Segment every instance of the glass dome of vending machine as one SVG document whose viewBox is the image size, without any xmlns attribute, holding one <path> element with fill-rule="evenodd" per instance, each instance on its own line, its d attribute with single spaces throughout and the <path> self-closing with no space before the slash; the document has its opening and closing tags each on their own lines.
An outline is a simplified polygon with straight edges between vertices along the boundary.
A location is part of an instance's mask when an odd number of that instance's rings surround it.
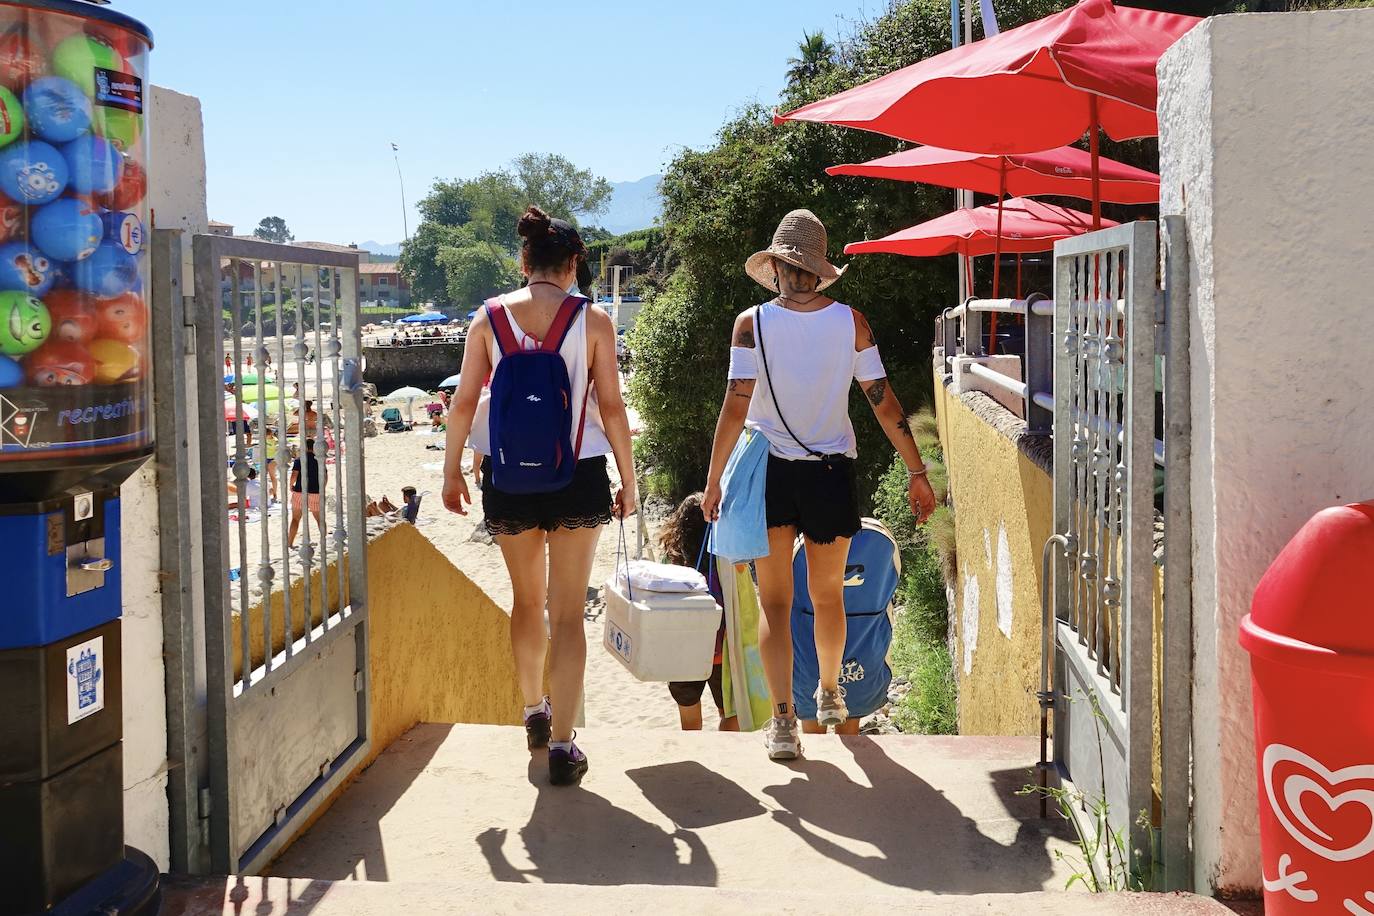
<svg viewBox="0 0 1374 916">
<path fill-rule="evenodd" d="M 80 0 L 0 0 L 0 502 L 41 498 L 85 481 L 120 482 L 152 449 L 148 231 L 147 65 L 152 36 L 143 24 L 110 9 Z"/>
</svg>

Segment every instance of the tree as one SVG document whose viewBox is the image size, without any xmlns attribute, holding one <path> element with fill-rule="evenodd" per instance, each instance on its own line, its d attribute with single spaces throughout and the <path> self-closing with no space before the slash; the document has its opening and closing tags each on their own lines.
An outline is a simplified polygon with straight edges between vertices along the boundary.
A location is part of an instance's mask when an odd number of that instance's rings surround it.
<svg viewBox="0 0 1374 916">
<path fill-rule="evenodd" d="M 448 300 L 459 304 L 474 306 L 504 290 L 510 289 L 519 282 L 519 270 L 513 258 L 486 242 L 474 241 L 469 244 L 445 248 L 440 251 L 438 259 L 446 278 Z"/>
<path fill-rule="evenodd" d="M 833 65 L 835 61 L 835 48 L 825 37 L 823 32 L 809 33 L 804 31 L 802 40 L 799 44 L 799 57 L 788 59 L 787 79 L 789 84 L 798 84 L 814 78 L 823 70 Z"/>
<path fill-rule="evenodd" d="M 530 153 L 519 157 L 512 164 L 516 181 L 526 201 L 539 206 L 551 215 L 577 222 L 578 216 L 593 216 L 604 211 L 609 204 L 612 191 L 611 185 L 606 179 L 595 176 L 590 170 L 577 168 L 572 162 L 560 155 L 543 155 Z"/>
<path fill-rule="evenodd" d="M 422 222 L 410 239 L 403 243 L 398 268 L 410 284 L 413 297 L 418 301 L 449 302 L 447 274 L 439 259 L 441 250 L 472 244 L 475 240 L 470 232 L 460 226 L 447 226 L 429 220 Z"/>
<path fill-rule="evenodd" d="M 288 243 L 294 240 L 294 235 L 290 232 L 284 219 L 278 216 L 271 216 L 262 219 L 253 233 L 254 237 L 262 240 L 279 243 Z"/>
</svg>

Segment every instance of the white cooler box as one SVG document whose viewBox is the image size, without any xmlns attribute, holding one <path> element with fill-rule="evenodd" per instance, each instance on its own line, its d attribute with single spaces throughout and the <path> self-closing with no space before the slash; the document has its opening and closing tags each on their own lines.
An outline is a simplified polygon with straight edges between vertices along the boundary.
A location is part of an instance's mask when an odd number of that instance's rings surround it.
<svg viewBox="0 0 1374 916">
<path fill-rule="evenodd" d="M 651 682 L 698 681 L 707 679 L 712 669 L 716 635 L 721 621 L 721 611 L 708 591 L 664 592 L 633 588 L 633 602 L 626 594 L 624 576 L 616 576 L 606 582 L 604 590 L 605 600 L 604 645 L 638 680 Z"/>
</svg>

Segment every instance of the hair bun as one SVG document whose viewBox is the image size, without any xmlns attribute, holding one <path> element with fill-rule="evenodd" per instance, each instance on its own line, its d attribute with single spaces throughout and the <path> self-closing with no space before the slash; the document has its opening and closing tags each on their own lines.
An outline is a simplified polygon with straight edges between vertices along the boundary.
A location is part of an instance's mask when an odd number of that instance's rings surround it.
<svg viewBox="0 0 1374 916">
<path fill-rule="evenodd" d="M 517 230 L 519 236 L 526 239 L 541 239 L 548 235 L 551 225 L 551 218 L 537 206 L 530 205 L 518 221 Z"/>
</svg>

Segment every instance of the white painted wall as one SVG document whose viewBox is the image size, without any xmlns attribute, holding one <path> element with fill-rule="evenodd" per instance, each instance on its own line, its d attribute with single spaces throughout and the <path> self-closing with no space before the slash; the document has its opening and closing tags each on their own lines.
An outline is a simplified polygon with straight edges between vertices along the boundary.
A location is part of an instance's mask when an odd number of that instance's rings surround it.
<svg viewBox="0 0 1374 916">
<path fill-rule="evenodd" d="M 158 539 L 147 535 L 158 532 L 157 469 L 151 460 L 121 487 L 123 568 L 124 776 L 125 842 L 146 852 L 166 870 L 169 856 L 169 813 L 166 786 L 167 740 Z M 179 228 L 194 232 L 208 232 L 204 147 L 200 104 L 197 99 L 154 86 L 151 94 L 149 171 L 150 177 L 149 201 L 156 228 Z"/>
<path fill-rule="evenodd" d="M 1255 585 L 1273 557 L 1314 511 L 1333 504 L 1374 497 L 1374 428 L 1370 408 L 1374 339 L 1368 328 L 1374 255 L 1367 226 L 1374 209 L 1374 112 L 1367 93 L 1374 68 L 1374 9 L 1304 13 L 1235 15 L 1209 19 L 1175 45 L 1160 62 L 1161 213 L 1185 215 L 1191 250 L 1193 401 L 1194 630 L 1196 677 L 1194 692 L 1195 849 L 1198 890 L 1257 891 L 1260 875 L 1248 659 L 1235 640 L 1239 619 L 1247 612 Z"/>
</svg>

